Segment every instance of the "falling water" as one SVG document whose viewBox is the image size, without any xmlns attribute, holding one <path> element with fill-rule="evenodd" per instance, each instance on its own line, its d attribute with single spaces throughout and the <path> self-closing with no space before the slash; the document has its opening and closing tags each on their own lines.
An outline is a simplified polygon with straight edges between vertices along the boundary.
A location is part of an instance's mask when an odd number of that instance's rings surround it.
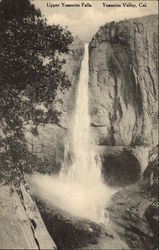
<svg viewBox="0 0 159 250">
<path fill-rule="evenodd" d="M 67 175 L 65 172 L 65 166 L 62 173 L 63 177 L 67 178 L 69 182 L 77 182 L 81 184 L 89 187 L 93 185 L 99 184 L 101 181 L 101 171 L 99 161 L 97 165 L 96 155 L 93 142 L 91 138 L 90 131 L 90 122 L 88 102 L 88 95 L 89 97 L 88 88 L 88 44 L 85 44 L 85 48 L 83 60 L 81 65 L 80 78 L 78 83 L 78 87 L 76 95 L 75 115 L 73 124 L 72 143 L 72 148 L 71 153 L 72 151 L 73 164 L 68 169 Z"/>
<path fill-rule="evenodd" d="M 88 44 L 85 44 L 85 50 L 81 66 L 80 77 L 78 84 L 76 96 L 76 101 L 72 132 L 72 139 L 65 155 L 71 152 L 72 161 L 72 165 L 68 167 L 66 158 L 61 172 L 58 177 L 50 176 L 34 176 L 34 180 L 41 189 L 41 195 L 46 198 L 58 207 L 72 214 L 81 218 L 85 218 L 100 223 L 105 221 L 105 214 L 104 209 L 112 194 L 112 190 L 104 185 L 101 175 L 101 165 L 98 157 L 96 154 L 94 141 L 90 133 L 90 122 L 88 102 L 89 93 L 88 92 L 88 57 Z"/>
</svg>

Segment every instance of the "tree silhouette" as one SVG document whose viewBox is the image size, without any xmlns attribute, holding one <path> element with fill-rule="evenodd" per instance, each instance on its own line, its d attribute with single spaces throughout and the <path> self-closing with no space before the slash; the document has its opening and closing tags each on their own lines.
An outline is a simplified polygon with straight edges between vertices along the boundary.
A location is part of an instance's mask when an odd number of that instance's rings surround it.
<svg viewBox="0 0 159 250">
<path fill-rule="evenodd" d="M 69 45 L 73 39 L 70 32 L 57 25 L 48 25 L 45 18 L 41 14 L 40 10 L 36 9 L 28 0 L 2 0 L 0 3 L 0 63 L 1 67 L 0 72 L 0 163 L 1 165 L 0 178 L 3 179 L 13 180 L 19 174 L 23 178 L 23 171 L 30 171 L 36 162 L 36 157 L 28 150 L 27 143 L 25 139 L 25 129 L 27 124 L 32 124 L 32 132 L 36 135 L 36 129 L 40 124 L 53 123 L 58 122 L 58 113 L 55 108 L 54 102 L 57 88 L 63 89 L 69 88 L 70 83 L 66 74 L 62 69 L 63 61 L 59 61 L 58 54 L 67 53 Z"/>
</svg>

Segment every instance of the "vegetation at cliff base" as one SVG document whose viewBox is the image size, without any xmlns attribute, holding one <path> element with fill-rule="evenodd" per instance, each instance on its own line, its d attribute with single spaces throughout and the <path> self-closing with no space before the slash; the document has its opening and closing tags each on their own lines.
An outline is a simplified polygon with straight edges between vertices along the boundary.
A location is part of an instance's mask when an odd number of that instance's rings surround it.
<svg viewBox="0 0 159 250">
<path fill-rule="evenodd" d="M 25 137 L 25 131 L 27 124 L 32 125 L 31 131 L 37 134 L 37 127 L 41 124 L 53 123 L 58 122 L 58 113 L 55 109 L 54 101 L 55 101 L 57 88 L 63 89 L 69 87 L 70 83 L 66 74 L 62 69 L 64 61 L 60 61 L 56 54 L 67 53 L 69 45 L 73 39 L 70 32 L 57 25 L 48 25 L 46 20 L 41 14 L 40 10 L 36 9 L 34 5 L 27 0 L 2 0 L 0 3 L 0 63 L 1 67 L 0 72 L 0 179 L 10 181 L 22 178 L 24 171 L 30 171 L 36 163 L 36 156 L 31 153 L 28 149 Z"/>
</svg>

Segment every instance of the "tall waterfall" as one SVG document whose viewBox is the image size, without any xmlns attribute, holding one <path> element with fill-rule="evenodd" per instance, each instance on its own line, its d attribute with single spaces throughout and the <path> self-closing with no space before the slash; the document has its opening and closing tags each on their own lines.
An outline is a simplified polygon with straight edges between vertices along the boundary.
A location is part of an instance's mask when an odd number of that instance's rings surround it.
<svg viewBox="0 0 159 250">
<path fill-rule="evenodd" d="M 88 100 L 89 96 L 88 87 L 89 74 L 88 69 L 88 44 L 85 44 L 84 54 L 81 66 L 80 77 L 79 81 L 76 95 L 76 99 L 74 119 L 72 131 L 72 143 L 73 165 L 68 168 L 68 172 L 63 171 L 62 175 L 67 178 L 68 182 L 77 182 L 88 187 L 92 186 L 97 185 L 102 182 L 101 179 L 101 171 L 100 162 L 97 163 L 97 158 L 94 146 L 93 140 L 90 133 L 90 122 Z"/>
<path fill-rule="evenodd" d="M 61 180 L 63 183 L 67 183 L 69 187 L 73 187 L 70 191 L 70 195 L 73 199 L 72 200 L 78 207 L 78 213 L 82 216 L 98 222 L 104 221 L 104 210 L 106 202 L 106 187 L 103 183 L 101 175 L 101 165 L 98 157 L 95 150 L 95 144 L 90 132 L 89 100 L 89 91 L 88 87 L 89 75 L 89 63 L 88 44 L 85 44 L 84 54 L 81 66 L 80 76 L 77 88 L 76 95 L 76 100 L 72 131 L 71 153 L 72 155 L 72 165 L 68 167 L 66 162 L 64 162 L 64 166 L 61 173 Z"/>
<path fill-rule="evenodd" d="M 72 131 L 72 139 L 65 155 L 69 152 L 71 152 L 72 161 L 72 165 L 68 166 L 66 161 L 65 161 L 60 175 L 56 177 L 45 176 L 41 176 L 39 182 L 39 177 L 34 177 L 34 181 L 40 186 L 42 196 L 56 206 L 72 214 L 81 218 L 89 219 L 98 223 L 104 222 L 105 220 L 104 210 L 106 205 L 112 194 L 112 190 L 105 186 L 102 180 L 101 173 L 101 165 L 95 150 L 95 145 L 90 133 L 90 122 L 88 102 L 89 97 L 88 84 L 88 74 L 89 76 L 88 67 L 88 44 L 85 44 L 85 50 L 81 66 L 80 77 L 77 88 L 75 110 Z"/>
</svg>

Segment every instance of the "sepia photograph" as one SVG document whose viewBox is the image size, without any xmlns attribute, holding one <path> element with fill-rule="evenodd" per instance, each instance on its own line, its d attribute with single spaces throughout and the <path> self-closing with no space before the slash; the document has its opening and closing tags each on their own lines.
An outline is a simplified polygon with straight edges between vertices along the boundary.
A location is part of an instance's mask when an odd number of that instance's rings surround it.
<svg viewBox="0 0 159 250">
<path fill-rule="evenodd" d="M 0 249 L 14 250 L 18 249 L 61 250 L 159 250 L 159 202 L 158 197 L 159 181 L 158 102 L 158 48 L 159 44 L 158 23 L 158 0 L 130 0 L 126 1 L 122 0 L 69 0 L 65 1 L 55 0 L 0 0 Z"/>
</svg>

